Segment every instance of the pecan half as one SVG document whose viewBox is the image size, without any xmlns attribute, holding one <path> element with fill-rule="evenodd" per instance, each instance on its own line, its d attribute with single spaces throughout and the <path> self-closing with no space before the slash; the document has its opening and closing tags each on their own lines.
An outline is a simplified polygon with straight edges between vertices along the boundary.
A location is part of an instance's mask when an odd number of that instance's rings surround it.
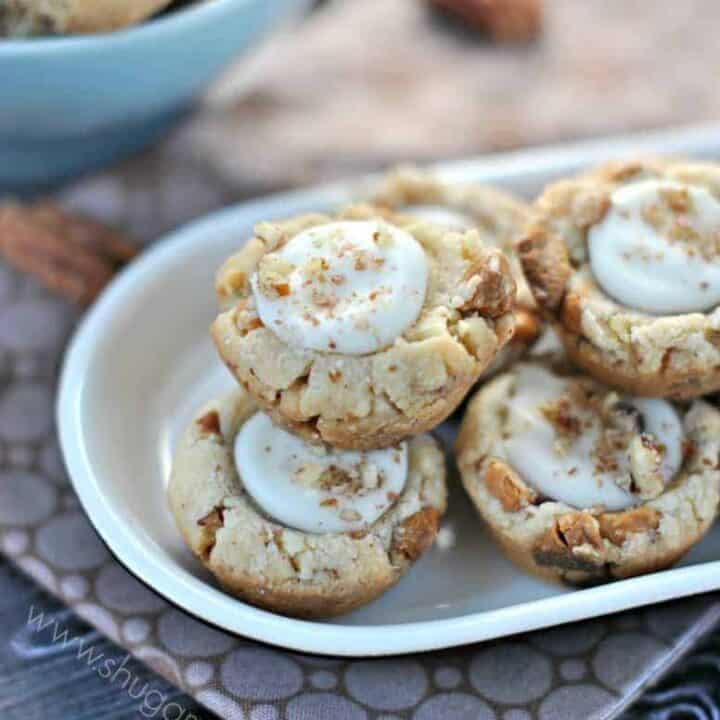
<svg viewBox="0 0 720 720">
<path fill-rule="evenodd" d="M 36 276 L 44 286 L 80 303 L 88 304 L 96 297 L 120 266 L 131 259 L 137 252 L 137 248 L 117 232 L 90 218 L 66 211 L 50 201 L 27 206 L 8 204 L 0 206 L 0 253 L 5 261 L 20 270 Z"/>
<path fill-rule="evenodd" d="M 485 33 L 496 42 L 527 42 L 537 38 L 542 24 L 542 9 L 540 0 L 432 0 L 435 4 L 459 16 L 472 26 Z"/>
</svg>

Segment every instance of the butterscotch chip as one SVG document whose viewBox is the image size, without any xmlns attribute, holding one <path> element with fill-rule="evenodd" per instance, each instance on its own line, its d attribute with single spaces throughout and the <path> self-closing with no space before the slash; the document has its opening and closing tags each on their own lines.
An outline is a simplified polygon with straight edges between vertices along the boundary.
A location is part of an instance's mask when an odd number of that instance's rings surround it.
<svg viewBox="0 0 720 720">
<path fill-rule="evenodd" d="M 419 556 L 433 545 L 446 504 L 445 459 L 440 447 L 429 435 L 417 436 L 408 441 L 408 472 L 406 482 L 389 507 L 375 521 L 355 532 L 307 533 L 281 524 L 258 507 L 244 486 L 242 469 L 235 466 L 234 444 L 242 425 L 258 411 L 248 394 L 240 388 L 230 394 L 212 402 L 198 412 L 178 443 L 167 492 L 170 508 L 185 543 L 226 591 L 262 608 L 287 615 L 312 618 L 340 615 L 375 599 L 400 579 Z M 362 482 L 372 484 L 376 480 L 370 467 L 362 474 Z M 341 482 L 336 475 L 327 482 Z M 220 432 L 221 442 L 217 442 L 216 429 Z"/>
<path fill-rule="evenodd" d="M 485 482 L 491 494 L 495 496 L 501 503 L 506 512 L 517 512 L 533 501 L 535 493 L 527 487 L 516 472 L 505 463 L 497 460 L 492 460 L 488 463 L 485 475 Z"/>
<path fill-rule="evenodd" d="M 601 535 L 617 546 L 622 546 L 630 534 L 645 533 L 658 529 L 660 522 L 660 513 L 652 507 L 641 507 L 620 513 L 603 514 L 598 517 Z"/>
<path fill-rule="evenodd" d="M 437 534 L 441 515 L 436 508 L 427 507 L 406 519 L 396 531 L 396 540 L 393 550 L 414 562 L 421 555 L 432 545 Z"/>
</svg>

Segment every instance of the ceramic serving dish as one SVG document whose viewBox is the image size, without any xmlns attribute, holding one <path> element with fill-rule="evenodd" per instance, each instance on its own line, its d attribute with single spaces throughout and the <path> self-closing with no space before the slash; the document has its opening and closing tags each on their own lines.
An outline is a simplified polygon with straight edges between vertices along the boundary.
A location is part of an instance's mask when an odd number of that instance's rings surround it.
<svg viewBox="0 0 720 720">
<path fill-rule="evenodd" d="M 216 313 L 212 279 L 221 261 L 250 237 L 253 224 L 260 219 L 329 208 L 357 197 L 367 180 L 271 197 L 227 209 L 198 221 L 159 242 L 116 278 L 83 320 L 65 358 L 57 411 L 62 450 L 75 488 L 92 523 L 120 562 L 157 592 L 195 616 L 234 633 L 306 652 L 356 656 L 397 654 L 458 645 L 572 621 L 720 588 L 720 525 L 716 527 L 675 569 L 588 589 L 570 589 L 527 576 L 506 560 L 486 535 L 455 477 L 451 477 L 451 502 L 445 522 L 455 541 L 428 553 L 395 588 L 366 608 L 325 623 L 290 619 L 254 608 L 222 592 L 183 544 L 166 506 L 165 493 L 175 441 L 197 407 L 234 383 L 212 349 L 207 327 Z M 720 157 L 720 131 L 708 129 L 534 151 L 440 166 L 437 170 L 449 180 L 491 182 L 528 196 L 536 193 L 545 182 L 612 156 L 662 152 Z M 450 448 L 457 427 L 449 421 L 438 430 Z"/>
</svg>

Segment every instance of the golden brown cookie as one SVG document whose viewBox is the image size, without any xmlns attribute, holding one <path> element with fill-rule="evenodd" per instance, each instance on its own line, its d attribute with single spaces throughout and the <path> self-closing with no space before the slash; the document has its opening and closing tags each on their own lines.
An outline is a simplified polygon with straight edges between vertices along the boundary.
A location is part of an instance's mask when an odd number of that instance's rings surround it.
<svg viewBox="0 0 720 720">
<path fill-rule="evenodd" d="M 697 397 L 720 388 L 720 171 L 719 165 L 673 161 L 614 162 L 580 177 L 549 185 L 533 207 L 531 220 L 517 248 L 533 294 L 554 325 L 570 359 L 600 380 L 640 395 L 680 398 Z"/>
<path fill-rule="evenodd" d="M 418 436 L 407 442 L 406 480 L 397 497 L 388 497 L 389 507 L 368 526 L 348 532 L 311 532 L 298 530 L 270 517 L 248 491 L 246 482 L 255 468 L 236 467 L 236 440 L 243 427 L 256 419 L 257 407 L 241 388 L 211 403 L 198 412 L 183 436 L 176 451 L 168 493 L 171 510 L 185 542 L 227 591 L 259 607 L 289 615 L 312 618 L 339 615 L 373 600 L 398 581 L 417 558 L 433 544 L 446 503 L 445 460 L 436 442 L 430 436 Z M 329 495 L 317 510 L 327 510 L 332 501 L 353 502 L 347 493 L 363 493 L 369 484 L 374 492 L 383 488 L 383 474 L 363 472 L 357 479 L 363 487 L 337 484 L 348 481 L 332 466 L 333 473 L 320 473 L 320 483 L 332 477 Z M 318 487 L 309 463 L 292 480 L 314 490 Z"/>
<path fill-rule="evenodd" d="M 541 312 L 526 281 L 514 248 L 528 219 L 529 208 L 523 201 L 506 192 L 493 187 L 476 183 L 446 183 L 431 173 L 410 167 L 402 167 L 391 172 L 381 180 L 373 195 L 373 202 L 397 213 L 408 214 L 459 230 L 477 229 L 484 243 L 502 250 L 508 256 L 517 287 L 517 298 L 515 308 L 515 331 L 511 342 L 506 345 L 486 372 L 484 377 L 510 366 L 522 357 L 541 334 L 544 323 Z"/>
<path fill-rule="evenodd" d="M 430 430 L 447 417 L 513 335 L 515 286 L 508 261 L 500 251 L 485 244 L 476 230 L 460 232 L 370 206 L 355 206 L 335 216 L 311 215 L 256 226 L 255 236 L 219 270 L 216 287 L 222 311 L 210 329 L 219 354 L 232 373 L 274 421 L 313 442 L 323 441 L 343 449 L 389 447 L 405 437 Z"/>
<path fill-rule="evenodd" d="M 624 396 L 575 371 L 539 363 L 521 363 L 480 389 L 468 406 L 457 443 L 457 458 L 465 489 L 499 545 L 522 568 L 546 578 L 582 584 L 648 573 L 671 565 L 703 537 L 716 517 L 720 492 L 718 454 L 720 447 L 720 413 L 705 402 L 696 401 L 689 408 L 658 399 Z"/>
</svg>

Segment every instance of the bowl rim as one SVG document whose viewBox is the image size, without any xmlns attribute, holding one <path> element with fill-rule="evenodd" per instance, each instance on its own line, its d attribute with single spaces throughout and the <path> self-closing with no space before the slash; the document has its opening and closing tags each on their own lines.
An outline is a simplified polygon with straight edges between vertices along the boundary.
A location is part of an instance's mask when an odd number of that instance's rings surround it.
<svg viewBox="0 0 720 720">
<path fill-rule="evenodd" d="M 15 39 L 0 38 L 0 59 L 9 56 L 37 56 L 60 53 L 94 51 L 102 48 L 110 50 L 137 41 L 160 39 L 170 35 L 183 33 L 196 22 L 212 22 L 241 5 L 245 6 L 266 0 L 195 0 L 191 6 L 158 17 L 154 17 L 129 27 L 112 31 L 74 35 L 52 36 L 45 36 Z"/>
</svg>

